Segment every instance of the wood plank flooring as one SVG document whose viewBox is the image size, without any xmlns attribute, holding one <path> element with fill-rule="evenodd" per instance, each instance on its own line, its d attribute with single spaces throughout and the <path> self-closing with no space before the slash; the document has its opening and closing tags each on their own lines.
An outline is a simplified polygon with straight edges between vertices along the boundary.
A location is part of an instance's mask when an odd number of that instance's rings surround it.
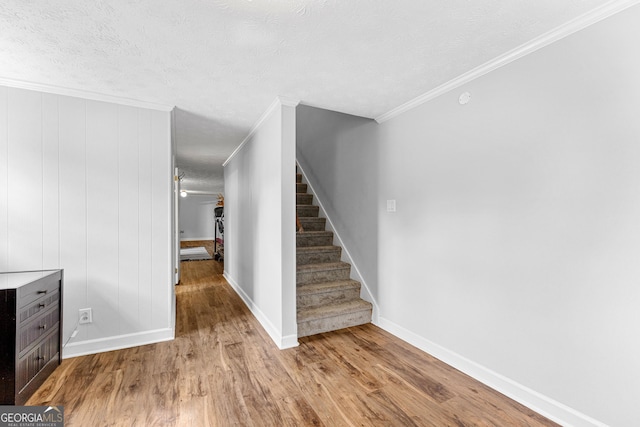
<svg viewBox="0 0 640 427">
<path fill-rule="evenodd" d="M 66 359 L 28 402 L 29 405 L 64 405 L 67 426 L 430 426 L 556 426 L 548 420 L 372 325 L 367 325 L 300 339 L 300 347 L 282 351 L 277 348 L 222 276 L 222 264 L 215 261 L 182 262 L 182 284 L 177 287 L 177 333 L 174 341 L 87 356 Z"/>
</svg>

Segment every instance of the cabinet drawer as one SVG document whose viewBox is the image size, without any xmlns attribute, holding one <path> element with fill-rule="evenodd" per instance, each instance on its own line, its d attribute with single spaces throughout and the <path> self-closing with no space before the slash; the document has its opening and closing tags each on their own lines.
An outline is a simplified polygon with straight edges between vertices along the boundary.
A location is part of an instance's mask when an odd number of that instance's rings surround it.
<svg viewBox="0 0 640 427">
<path fill-rule="evenodd" d="M 50 332 L 50 334 L 38 345 L 18 360 L 16 384 L 16 390 L 21 391 L 29 383 L 52 358 L 57 357 L 60 350 L 60 345 L 57 324 Z"/>
<path fill-rule="evenodd" d="M 42 299 L 51 294 L 59 289 L 59 285 L 60 277 L 59 273 L 53 272 L 48 275 L 21 287 L 19 290 L 18 310 L 25 308 L 35 301 Z"/>
<path fill-rule="evenodd" d="M 56 289 L 49 291 L 40 298 L 27 305 L 19 309 L 18 321 L 22 326 L 36 316 L 50 309 L 54 305 L 59 307 L 60 295 L 59 290 L 56 286 Z"/>
<path fill-rule="evenodd" d="M 59 318 L 60 314 L 59 310 L 59 306 L 56 305 L 47 312 L 36 318 L 32 321 L 21 327 L 19 340 L 19 357 L 23 356 L 30 346 L 38 340 L 42 336 L 48 333 L 52 328 L 57 327 L 59 328 Z"/>
</svg>

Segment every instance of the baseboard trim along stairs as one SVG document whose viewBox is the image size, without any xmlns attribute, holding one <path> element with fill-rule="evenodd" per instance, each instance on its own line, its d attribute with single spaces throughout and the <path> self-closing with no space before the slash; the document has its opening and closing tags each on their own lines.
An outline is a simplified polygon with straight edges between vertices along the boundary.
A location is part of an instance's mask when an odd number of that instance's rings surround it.
<svg viewBox="0 0 640 427">
<path fill-rule="evenodd" d="M 298 338 L 372 322 L 372 304 L 360 298 L 361 283 L 350 278 L 351 264 L 341 261 L 342 248 L 333 244 L 334 236 L 332 231 L 326 231 L 326 218 L 319 218 L 319 207 L 313 205 L 313 194 L 308 193 L 309 187 L 302 182 L 302 174 L 296 173 L 296 208 L 298 217 L 304 231 L 296 233 L 296 266 Z"/>
</svg>

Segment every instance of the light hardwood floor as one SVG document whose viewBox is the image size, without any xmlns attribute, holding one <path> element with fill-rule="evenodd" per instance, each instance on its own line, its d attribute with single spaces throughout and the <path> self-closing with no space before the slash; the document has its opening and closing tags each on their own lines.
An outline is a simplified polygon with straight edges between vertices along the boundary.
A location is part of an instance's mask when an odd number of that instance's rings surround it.
<svg viewBox="0 0 640 427">
<path fill-rule="evenodd" d="M 182 262 L 182 284 L 177 287 L 177 329 L 174 341 L 64 360 L 62 364 L 29 401 L 29 405 L 64 405 L 67 426 L 394 426 L 551 426 L 555 424 L 372 325 L 367 325 L 300 339 L 300 347 L 280 351 L 220 274 L 223 266 L 215 261 Z"/>
</svg>

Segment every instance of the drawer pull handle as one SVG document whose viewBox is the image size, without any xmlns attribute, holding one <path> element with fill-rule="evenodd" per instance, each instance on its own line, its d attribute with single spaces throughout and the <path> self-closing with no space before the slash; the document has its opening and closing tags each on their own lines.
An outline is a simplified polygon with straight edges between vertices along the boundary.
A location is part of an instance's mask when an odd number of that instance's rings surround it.
<svg viewBox="0 0 640 427">
<path fill-rule="evenodd" d="M 39 361 L 44 360 L 44 357 L 40 356 L 37 356 L 36 359 L 36 361 Z"/>
<path fill-rule="evenodd" d="M 47 294 L 47 290 L 41 290 L 36 293 L 40 294 Z"/>
<path fill-rule="evenodd" d="M 43 329 L 46 329 L 47 325 L 46 327 L 46 323 L 45 325 L 41 325 L 40 324 L 39 329 L 45 330 Z"/>
<path fill-rule="evenodd" d="M 47 304 L 41 303 L 39 305 L 40 308 L 44 308 L 46 305 Z"/>
</svg>

